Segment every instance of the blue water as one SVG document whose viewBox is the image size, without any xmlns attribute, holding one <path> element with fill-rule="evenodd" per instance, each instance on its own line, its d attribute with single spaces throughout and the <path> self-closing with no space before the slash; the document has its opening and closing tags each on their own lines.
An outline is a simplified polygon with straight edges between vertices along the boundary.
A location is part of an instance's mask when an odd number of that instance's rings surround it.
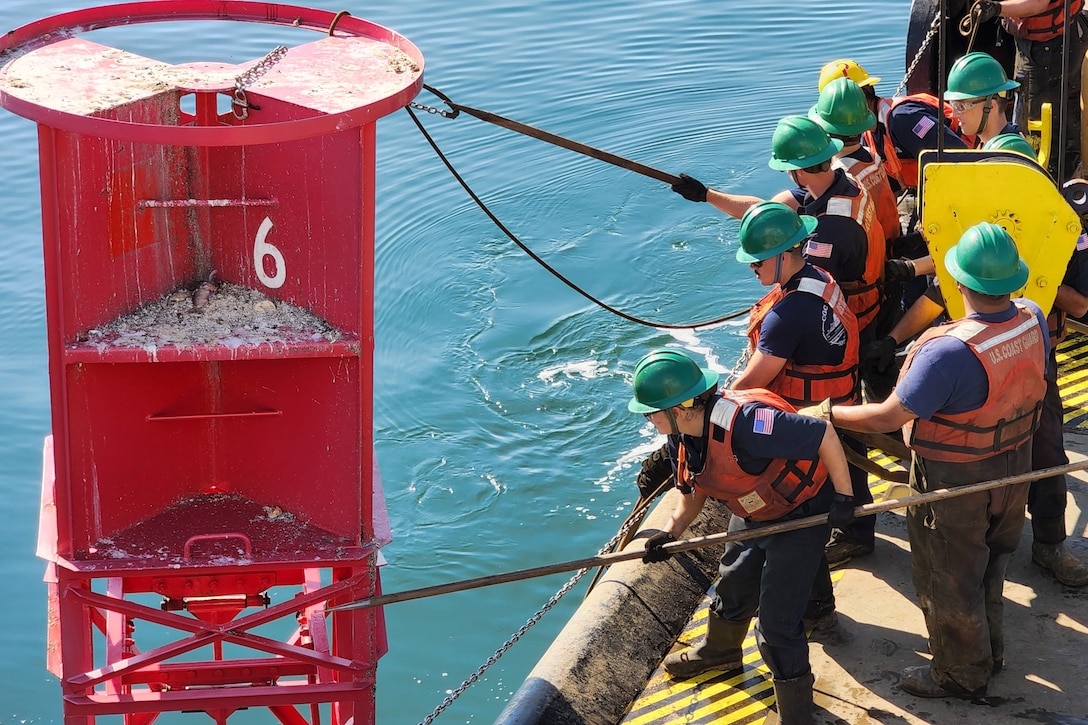
<svg viewBox="0 0 1088 725">
<path fill-rule="evenodd" d="M 743 345 L 738 324 L 675 333 L 632 324 L 600 309 L 549 275 L 501 234 L 447 173 L 403 110 L 379 122 L 376 300 L 375 438 L 395 539 L 385 550 L 384 588 L 391 592 L 590 556 L 614 534 L 637 496 L 632 482 L 639 459 L 657 444 L 642 418 L 625 413 L 630 369 L 641 354 L 658 345 L 682 346 L 706 364 L 727 370 Z M 883 80 L 879 90 L 890 96 L 901 78 L 909 3 L 902 0 L 800 0 L 786 4 L 693 0 L 578 0 L 478 2 L 407 0 L 334 6 L 401 32 L 423 50 L 427 81 L 460 103 L 500 113 L 673 173 L 684 171 L 720 188 L 768 196 L 788 182 L 765 164 L 776 119 L 811 106 L 820 65 L 836 57 L 854 57 Z M 681 323 L 711 319 L 745 307 L 761 293 L 747 269 L 734 261 L 736 221 L 672 194 L 662 183 L 463 117 L 453 120 L 422 114 L 423 122 L 469 183 L 510 229 L 563 274 L 612 306 L 654 321 Z M 0 110 L 0 217 L 6 222 L 0 252 L 0 491 L 5 517 L 0 536 L 0 724 L 60 722 L 59 686 L 45 668 L 43 563 L 34 557 L 43 438 L 49 430 L 36 138 L 33 123 Z M 567 579 L 557 576 L 388 606 L 389 652 L 378 668 L 379 723 L 418 723 L 517 630 Z M 146 26 L 95 33 L 93 40 L 171 62 L 214 60 L 240 62 L 262 56 L 278 43 L 300 44 L 313 36 L 288 29 L 205 23 Z M 585 585 L 572 592 L 439 718 L 438 722 L 491 723 L 581 599 Z M 1 30 L 94 2 L 4 0 L 0 12 Z"/>
</svg>

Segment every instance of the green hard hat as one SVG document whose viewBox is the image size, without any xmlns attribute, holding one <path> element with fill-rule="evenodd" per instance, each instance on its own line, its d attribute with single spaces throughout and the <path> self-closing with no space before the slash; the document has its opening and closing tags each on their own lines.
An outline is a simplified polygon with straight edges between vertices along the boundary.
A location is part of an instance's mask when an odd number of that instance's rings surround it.
<svg viewBox="0 0 1088 725">
<path fill-rule="evenodd" d="M 640 358 L 635 367 L 633 379 L 634 396 L 628 403 L 628 411 L 635 413 L 651 413 L 678 405 L 712 389 L 718 382 L 719 376 L 717 372 L 700 368 L 692 358 L 680 351 L 668 349 L 657 349 Z"/>
<path fill-rule="evenodd" d="M 814 216 L 801 215 L 786 205 L 776 202 L 764 201 L 753 205 L 747 209 L 741 220 L 739 234 L 740 247 L 736 254 L 736 261 L 747 264 L 768 259 L 801 243 L 815 229 L 818 220 Z"/>
<path fill-rule="evenodd" d="M 831 158 L 843 148 L 842 140 L 829 138 L 826 132 L 812 120 L 805 116 L 795 115 L 785 117 L 779 121 L 772 137 L 772 156 L 768 163 L 771 168 L 782 171 L 802 169 L 817 165 Z"/>
<path fill-rule="evenodd" d="M 982 150 L 998 150 L 1014 152 L 1025 156 L 1032 160 L 1037 160 L 1036 153 L 1029 141 L 1019 134 L 1015 133 L 1004 133 L 993 137 L 982 146 Z"/>
<path fill-rule="evenodd" d="M 1019 82 L 1009 79 L 1000 63 L 985 52 L 972 52 L 961 57 L 953 65 L 949 73 L 944 99 L 950 101 L 984 97 L 1010 90 L 1020 86 Z"/>
<path fill-rule="evenodd" d="M 1014 241 L 1007 231 L 1000 226 L 989 222 L 982 222 L 971 227 L 961 236 L 957 244 L 950 248 L 945 257 L 945 266 L 952 277 L 966 287 L 979 293 L 995 295 L 1011 294 L 1026 285 L 1029 273 L 1026 263 L 1020 256 Z"/>
<path fill-rule="evenodd" d="M 846 77 L 841 77 L 834 80 L 827 84 L 820 93 L 817 103 L 809 110 L 808 117 L 820 126 L 829 134 L 852 136 L 864 133 L 875 126 L 876 118 L 868 106 L 864 92 L 858 84 Z"/>
</svg>

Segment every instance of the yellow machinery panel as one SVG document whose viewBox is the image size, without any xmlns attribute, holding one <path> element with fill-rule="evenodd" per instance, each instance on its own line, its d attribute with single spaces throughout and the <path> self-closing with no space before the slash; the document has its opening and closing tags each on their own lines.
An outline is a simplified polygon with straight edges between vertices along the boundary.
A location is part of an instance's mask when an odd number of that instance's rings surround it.
<svg viewBox="0 0 1088 725">
<path fill-rule="evenodd" d="M 952 319 L 963 317 L 965 310 L 962 298 L 944 265 L 945 254 L 968 228 L 980 222 L 990 222 L 1000 225 L 1012 236 L 1030 271 L 1027 286 L 1018 294 L 1036 302 L 1046 313 L 1050 310 L 1081 231 L 1081 219 L 1044 170 L 1024 157 L 1016 153 L 967 150 L 945 151 L 941 162 L 936 162 L 936 152 L 923 152 L 919 192 L 920 226 L 933 259 L 948 313 Z"/>
</svg>

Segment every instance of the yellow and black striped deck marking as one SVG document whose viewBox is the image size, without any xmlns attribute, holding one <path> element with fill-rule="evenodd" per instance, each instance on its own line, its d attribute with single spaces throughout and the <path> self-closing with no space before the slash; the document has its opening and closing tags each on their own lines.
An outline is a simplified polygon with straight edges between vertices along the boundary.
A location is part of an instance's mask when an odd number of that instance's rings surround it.
<svg viewBox="0 0 1088 725">
<path fill-rule="evenodd" d="M 672 679 L 660 666 L 654 671 L 641 694 L 621 721 L 621 725 L 642 725 L 680 723 L 695 725 L 714 723 L 718 725 L 756 725 L 763 722 L 774 700 L 770 674 L 757 649 L 753 633 L 750 628 L 744 643 L 744 667 L 742 671 L 712 672 L 685 680 Z M 692 620 L 680 635 L 678 643 L 687 646 L 705 638 L 710 598 L 708 594 L 701 602 Z M 894 487 L 883 480 L 870 475 L 869 483 L 875 499 L 880 500 L 895 497 Z M 878 451 L 871 451 L 869 457 L 888 469 L 902 468 L 901 462 Z M 843 577 L 843 570 L 832 570 L 832 582 L 837 582 Z"/>
<path fill-rule="evenodd" d="M 1073 333 L 1060 343 L 1057 350 L 1058 372 L 1058 383 L 1064 409 L 1064 422 L 1066 429 L 1088 432 L 1088 364 L 1084 364 L 1088 357 L 1088 334 Z"/>
<path fill-rule="evenodd" d="M 755 725 L 763 722 L 774 699 L 770 673 L 758 651 L 751 627 L 743 644 L 744 666 L 742 671 L 710 672 L 685 680 L 670 678 L 660 666 L 654 671 L 642 693 L 622 720 L 620 725 L 646 725 L 662 723 L 682 723 L 686 725 L 723 724 Z M 710 595 L 704 598 L 692 620 L 680 635 L 678 643 L 686 646 L 705 638 Z M 843 571 L 832 571 L 832 579 L 835 583 L 843 576 Z"/>
</svg>

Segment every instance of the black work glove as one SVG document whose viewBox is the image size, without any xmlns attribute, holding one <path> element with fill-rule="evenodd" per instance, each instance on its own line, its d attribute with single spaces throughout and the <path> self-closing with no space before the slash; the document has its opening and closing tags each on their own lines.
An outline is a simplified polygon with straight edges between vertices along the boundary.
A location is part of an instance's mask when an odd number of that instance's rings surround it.
<svg viewBox="0 0 1088 725">
<path fill-rule="evenodd" d="M 659 532 L 648 538 L 645 553 L 642 559 L 643 563 L 653 563 L 662 562 L 668 560 L 672 555 L 663 548 L 665 544 L 675 542 L 676 538 L 671 533 L 665 532 Z"/>
<path fill-rule="evenodd" d="M 673 468 L 669 457 L 667 443 L 649 455 L 642 463 L 641 469 L 636 479 L 636 483 L 641 498 L 647 500 L 651 499 L 665 481 L 673 475 Z"/>
<path fill-rule="evenodd" d="M 905 233 L 891 241 L 891 248 L 889 256 L 892 258 L 910 258 L 915 259 L 929 254 L 928 246 L 924 237 L 920 231 L 915 230 L 910 232 Z"/>
<path fill-rule="evenodd" d="M 887 259 L 884 265 L 884 278 L 887 283 L 900 283 L 907 282 L 914 279 L 916 275 L 915 265 L 911 259 L 903 259 L 894 258 Z"/>
<path fill-rule="evenodd" d="M 695 202 L 706 202 L 708 190 L 705 185 L 692 177 L 682 173 L 679 177 L 681 181 L 671 186 L 672 191 L 679 194 L 687 200 Z"/>
<path fill-rule="evenodd" d="M 828 522 L 832 528 L 845 529 L 854 521 L 854 497 L 851 495 L 846 495 L 836 492 L 833 496 L 831 505 L 828 514 Z"/>
<path fill-rule="evenodd" d="M 861 365 L 874 370 L 879 373 L 884 373 L 894 362 L 897 343 L 891 336 L 885 336 L 863 346 L 859 356 Z"/>
<path fill-rule="evenodd" d="M 975 17 L 975 21 L 976 25 L 984 23 L 999 16 L 1002 10 L 1000 3 L 990 0 L 983 0 L 972 9 L 972 13 Z"/>
</svg>

